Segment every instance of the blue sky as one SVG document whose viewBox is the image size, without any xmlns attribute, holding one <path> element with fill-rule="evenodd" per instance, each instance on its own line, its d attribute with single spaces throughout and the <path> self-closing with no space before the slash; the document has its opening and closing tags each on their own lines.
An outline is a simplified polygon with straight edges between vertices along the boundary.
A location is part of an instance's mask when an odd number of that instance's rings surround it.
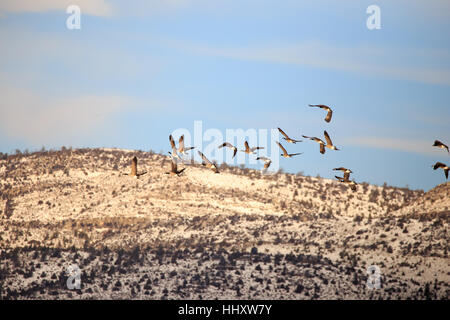
<svg viewBox="0 0 450 320">
<path fill-rule="evenodd" d="M 0 152 L 11 152 L 18 149 L 58 148 L 62 146 L 83 147 L 112 147 L 169 152 L 168 135 L 179 127 L 193 130 L 195 120 L 202 120 L 203 128 L 229 129 L 270 129 L 280 127 L 295 139 L 303 135 L 322 137 L 326 129 L 340 150 L 319 155 L 317 143 L 305 140 L 297 145 L 285 145 L 289 152 L 305 152 L 297 158 L 279 160 L 284 171 L 333 178 L 332 167 L 341 166 L 352 168 L 355 180 L 428 190 L 446 180 L 442 171 L 434 171 L 429 167 L 437 161 L 450 163 L 448 152 L 431 147 L 435 138 L 450 144 L 450 35 L 450 2 L 442 0 L 357 1 L 343 0 L 306 1 L 156 0 L 143 1 L 73 0 L 5 0 L 0 3 Z M 71 4 L 79 5 L 81 12 L 81 30 L 66 29 L 66 7 Z M 369 30 L 366 26 L 367 6 L 377 4 L 381 10 L 381 30 Z M 307 104 L 328 104 L 335 110 L 330 124 L 324 123 L 325 111 L 309 108 Z"/>
</svg>

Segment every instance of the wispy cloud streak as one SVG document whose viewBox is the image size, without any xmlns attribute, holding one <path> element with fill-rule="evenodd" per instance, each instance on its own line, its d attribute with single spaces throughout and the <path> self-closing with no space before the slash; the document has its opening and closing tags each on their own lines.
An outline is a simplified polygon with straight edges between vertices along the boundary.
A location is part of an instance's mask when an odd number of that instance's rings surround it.
<svg viewBox="0 0 450 320">
<path fill-rule="evenodd" d="M 429 156 L 435 156 L 443 153 L 442 151 L 432 147 L 432 141 L 425 140 L 411 139 L 394 138 L 380 137 L 357 137 L 353 138 L 348 138 L 342 141 L 346 144 L 361 147 L 368 147 L 372 148 L 393 150 L 424 155 Z"/>
<path fill-rule="evenodd" d="M 112 6 L 104 0 L 79 0 L 75 1 L 71 0 L 2 0 L 0 3 L 0 13 L 6 13 L 10 12 L 15 13 L 27 12 L 34 13 L 40 13 L 57 10 L 65 12 L 65 11 L 68 6 L 76 4 L 81 8 L 83 14 L 87 14 L 97 16 L 111 16 L 113 12 Z"/>
<path fill-rule="evenodd" d="M 402 48 L 380 47 L 367 45 L 351 46 L 332 46 L 319 42 L 288 45 L 279 44 L 240 47 L 236 46 L 219 46 L 201 45 L 182 43 L 178 41 L 168 41 L 167 44 L 176 48 L 198 54 L 225 58 L 274 63 L 283 63 L 301 66 L 349 72 L 366 76 L 378 76 L 411 81 L 430 84 L 450 85 L 450 68 L 446 65 L 449 57 L 449 53 L 431 49 L 409 50 Z M 442 65 L 435 59 L 441 56 Z"/>
<path fill-rule="evenodd" d="M 133 102 L 124 97 L 118 96 L 84 95 L 67 98 L 57 98 L 42 95 L 31 90 L 2 86 L 0 92 L 2 99 L 0 103 L 0 134 L 10 138 L 22 140 L 35 145 L 43 144 L 64 143 L 64 141 L 72 141 L 85 138 L 100 131 L 113 116 L 129 107 Z"/>
</svg>

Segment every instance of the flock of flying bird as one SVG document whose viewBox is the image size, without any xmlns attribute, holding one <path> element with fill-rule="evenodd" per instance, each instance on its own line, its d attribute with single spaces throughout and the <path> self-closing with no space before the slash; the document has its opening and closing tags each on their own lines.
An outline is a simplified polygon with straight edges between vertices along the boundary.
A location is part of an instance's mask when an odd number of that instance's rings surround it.
<svg viewBox="0 0 450 320">
<path fill-rule="evenodd" d="M 180 154 L 184 154 L 189 150 L 196 148 L 194 147 L 184 148 L 184 136 L 180 136 L 178 149 L 172 136 L 170 134 L 169 139 L 171 146 L 173 152 L 168 152 L 172 157 L 171 171 L 165 174 L 178 175 L 185 169 L 178 171 L 177 166 L 177 159 L 181 159 Z M 315 137 L 311 137 L 303 135 L 303 138 L 309 139 L 318 143 L 320 148 L 319 150 L 321 154 L 325 154 L 325 148 L 332 150 L 339 150 L 333 143 L 327 131 L 325 129 L 324 134 L 326 142 L 319 138 Z M 344 175 L 343 177 L 334 176 L 341 182 L 348 184 L 353 191 L 356 191 L 356 187 L 357 183 L 354 180 L 350 181 L 350 174 L 353 173 L 351 170 L 343 167 L 335 168 L 333 170 L 343 171 Z M 202 165 L 211 169 L 216 173 L 219 173 L 218 169 L 215 163 L 211 162 L 202 152 L 198 151 L 198 153 L 202 159 Z M 333 112 L 329 106 L 323 105 L 308 105 L 311 107 L 317 107 L 326 110 L 327 114 L 324 120 L 328 123 L 331 121 Z M 245 149 L 240 151 L 250 155 L 255 154 L 257 150 L 264 149 L 263 147 L 250 147 L 246 140 L 244 144 Z M 281 156 L 285 158 L 290 158 L 303 153 L 288 153 L 284 146 L 280 142 L 276 142 L 282 152 Z M 283 139 L 288 143 L 295 144 L 303 141 L 291 138 L 280 128 L 278 128 L 279 132 L 283 135 Z M 233 158 L 237 155 L 238 148 L 229 142 L 225 142 L 217 147 L 220 149 L 225 147 L 233 150 Z M 264 161 L 263 171 L 266 171 L 269 167 L 272 161 L 268 157 L 258 156 L 256 160 Z"/>
<path fill-rule="evenodd" d="M 177 164 L 179 160 L 183 161 L 181 156 L 185 154 L 196 147 L 185 147 L 184 142 L 184 134 L 179 138 L 178 145 L 178 149 L 172 134 L 169 138 L 172 151 L 168 152 L 171 156 L 171 169 L 166 174 L 179 176 L 186 168 L 179 170 Z M 325 141 L 319 138 L 302 135 L 303 138 L 317 142 L 319 145 L 319 152 L 325 155 L 326 148 L 333 150 L 340 150 L 333 144 L 328 132 L 324 130 Z M 334 176 L 339 182 L 347 184 L 353 191 L 357 191 L 357 184 L 354 180 L 350 180 L 350 175 L 353 171 L 344 167 L 333 168 L 334 171 L 342 171 L 344 177 Z M 220 173 L 216 164 L 211 161 L 200 151 L 197 152 L 202 159 L 202 165 L 210 169 L 216 173 Z M 333 110 L 328 105 L 308 105 L 311 107 L 317 107 L 326 110 L 327 114 L 324 120 L 328 123 L 332 120 Z M 265 149 L 262 147 L 250 147 L 246 140 L 244 144 L 245 149 L 240 151 L 251 155 L 256 154 L 256 150 Z M 277 141 L 277 144 L 282 151 L 281 157 L 290 158 L 303 153 L 289 153 L 281 143 Z M 148 172 L 137 173 L 137 159 L 135 156 L 132 161 L 131 174 L 129 175 L 138 177 Z M 448 179 L 449 168 L 445 163 L 437 162 L 432 166 L 435 171 L 439 168 L 443 168 L 446 178 Z M 279 132 L 283 135 L 283 139 L 288 143 L 295 144 L 303 141 L 290 138 L 281 128 L 278 128 Z M 233 150 L 233 160 L 236 155 L 238 148 L 227 141 L 217 147 L 220 149 L 225 147 Z M 267 170 L 271 163 L 271 159 L 260 156 L 255 159 L 264 161 L 263 171 Z M 449 147 L 436 139 L 433 146 L 449 151 Z"/>
<path fill-rule="evenodd" d="M 437 170 L 438 168 L 442 168 L 444 171 L 446 178 L 447 179 L 448 179 L 448 175 L 450 168 L 449 166 L 445 164 L 440 162 L 437 162 L 432 166 L 434 170 Z M 449 154 L 449 147 L 440 141 L 436 139 L 433 145 L 434 146 L 442 149 L 446 149 Z"/>
</svg>

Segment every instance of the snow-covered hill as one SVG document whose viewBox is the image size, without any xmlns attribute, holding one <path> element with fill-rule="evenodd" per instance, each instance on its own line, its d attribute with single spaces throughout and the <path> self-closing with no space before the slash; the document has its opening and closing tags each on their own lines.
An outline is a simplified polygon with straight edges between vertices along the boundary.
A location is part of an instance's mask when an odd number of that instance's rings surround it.
<svg viewBox="0 0 450 320">
<path fill-rule="evenodd" d="M 2 298 L 188 298 L 266 298 L 270 299 L 353 298 L 449 298 L 450 271 L 448 258 L 449 184 L 441 185 L 425 194 L 421 191 L 361 184 L 354 193 L 345 185 L 333 180 L 281 173 L 266 176 L 255 170 L 221 166 L 219 175 L 197 164 L 180 164 L 187 168 L 180 177 L 165 174 L 170 168 L 170 157 L 134 150 L 95 149 L 65 150 L 10 156 L 0 162 L 0 233 Z M 74 291 L 67 289 L 65 268 L 75 262 L 82 271 L 82 289 Z M 382 288 L 367 289 L 367 266 L 376 265 L 381 269 Z M 138 170 L 149 172 L 138 178 L 128 176 L 132 156 L 138 157 Z"/>
</svg>

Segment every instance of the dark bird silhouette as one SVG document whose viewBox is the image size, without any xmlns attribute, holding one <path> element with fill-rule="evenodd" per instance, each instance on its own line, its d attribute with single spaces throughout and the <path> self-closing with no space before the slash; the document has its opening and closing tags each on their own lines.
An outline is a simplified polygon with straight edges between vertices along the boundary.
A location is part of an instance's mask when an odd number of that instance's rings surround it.
<svg viewBox="0 0 450 320">
<path fill-rule="evenodd" d="M 138 173 L 137 168 L 137 158 L 135 155 L 132 160 L 131 167 L 131 172 L 130 174 L 124 173 L 124 175 L 128 175 L 137 177 L 137 178 L 147 173 L 147 171 L 140 173 Z"/>
<path fill-rule="evenodd" d="M 272 161 L 270 161 L 272 160 L 266 157 L 257 157 L 256 160 L 261 160 L 265 162 L 263 169 L 263 170 L 267 170 L 269 167 Z"/>
<path fill-rule="evenodd" d="M 180 170 L 177 169 L 177 164 L 172 158 L 171 165 L 171 169 L 168 173 L 167 171 L 166 174 L 173 175 L 181 176 L 179 175 L 187 168 L 184 168 Z"/>
<path fill-rule="evenodd" d="M 325 153 L 325 142 L 322 140 L 316 137 L 310 137 L 303 135 L 301 135 L 305 138 L 309 139 L 318 143 L 319 143 L 320 147 L 320 153 L 323 154 Z"/>
<path fill-rule="evenodd" d="M 449 168 L 446 164 L 439 162 L 437 162 L 433 165 L 435 166 L 432 166 L 434 170 L 436 170 L 440 168 L 442 168 L 444 171 L 446 178 L 447 179 L 448 179 L 448 175 L 450 167 Z"/>
<path fill-rule="evenodd" d="M 325 148 L 327 148 L 333 150 L 340 150 L 335 146 L 334 146 L 329 135 L 328 135 L 327 131 L 324 131 L 324 135 L 327 142 L 326 145 L 324 141 L 316 137 L 310 137 L 303 135 L 304 138 L 307 138 L 316 142 L 320 144 L 320 153 L 323 154 L 325 153 Z"/>
<path fill-rule="evenodd" d="M 333 150 L 340 150 L 335 146 L 334 146 L 329 135 L 328 135 L 327 131 L 324 131 L 324 135 L 327 142 L 327 145 L 326 143 L 325 147 L 330 149 Z"/>
<path fill-rule="evenodd" d="M 225 147 L 227 147 L 233 149 L 233 155 L 232 159 L 233 158 L 235 157 L 237 152 L 237 148 L 230 143 L 226 142 L 225 142 L 217 148 L 220 148 L 218 149 Z"/>
<path fill-rule="evenodd" d="M 181 159 L 180 154 L 186 154 L 186 152 L 195 148 L 196 147 L 190 147 L 186 148 L 184 145 L 184 135 L 182 135 L 179 139 L 179 145 L 177 149 L 172 135 L 169 135 L 169 139 L 171 146 L 172 152 L 168 152 L 170 155 L 171 153 L 172 158 L 177 158 Z"/>
<path fill-rule="evenodd" d="M 344 178 L 345 180 L 349 180 L 350 174 L 353 173 L 352 170 L 342 167 L 338 167 L 340 168 L 335 168 L 332 170 L 339 171 L 343 171 L 344 173 Z"/>
<path fill-rule="evenodd" d="M 288 154 L 285 148 L 278 142 L 276 142 L 281 149 L 282 149 L 283 153 L 283 154 L 280 155 L 286 158 L 287 158 L 294 157 L 292 156 L 303 154 L 301 153 Z"/>
<path fill-rule="evenodd" d="M 350 181 L 351 180 L 346 180 L 345 178 L 337 176 L 334 177 L 337 179 L 342 183 L 345 183 L 349 185 L 352 191 L 356 191 L 357 189 L 357 184 L 354 180 Z"/>
<path fill-rule="evenodd" d="M 437 147 L 439 148 L 444 149 L 446 149 L 449 153 L 449 147 L 440 141 L 439 140 L 435 140 L 434 144 L 432 145 Z"/>
<path fill-rule="evenodd" d="M 169 139 L 171 146 L 172 152 L 168 152 L 172 157 L 173 158 L 177 158 L 181 159 L 179 155 L 178 154 L 177 149 L 175 143 L 175 142 L 172 135 L 169 135 Z"/>
<path fill-rule="evenodd" d="M 292 139 L 280 128 L 278 128 L 279 132 L 285 137 L 282 138 L 288 142 L 288 143 L 292 143 L 294 144 L 298 142 L 302 142 L 302 140 L 298 140 Z"/>
<path fill-rule="evenodd" d="M 332 115 L 333 112 L 331 108 L 325 105 L 308 105 L 311 107 L 318 107 L 327 111 L 328 111 L 328 112 L 324 120 L 329 123 L 331 121 Z"/>
<path fill-rule="evenodd" d="M 207 159 L 202 152 L 198 151 L 198 153 L 201 157 L 203 161 L 202 160 L 202 165 L 207 167 L 208 168 L 209 168 L 216 173 L 219 173 L 218 169 L 215 163 L 212 162 Z"/>
<path fill-rule="evenodd" d="M 188 151 L 193 149 L 196 147 L 187 147 L 187 149 L 184 145 L 184 135 L 182 135 L 179 139 L 179 146 L 178 151 L 180 154 L 184 154 Z"/>
<path fill-rule="evenodd" d="M 245 146 L 245 150 L 239 150 L 248 154 L 257 154 L 254 151 L 261 149 L 264 149 L 264 147 L 256 147 L 250 148 L 248 143 L 246 140 L 244 144 Z"/>
</svg>

